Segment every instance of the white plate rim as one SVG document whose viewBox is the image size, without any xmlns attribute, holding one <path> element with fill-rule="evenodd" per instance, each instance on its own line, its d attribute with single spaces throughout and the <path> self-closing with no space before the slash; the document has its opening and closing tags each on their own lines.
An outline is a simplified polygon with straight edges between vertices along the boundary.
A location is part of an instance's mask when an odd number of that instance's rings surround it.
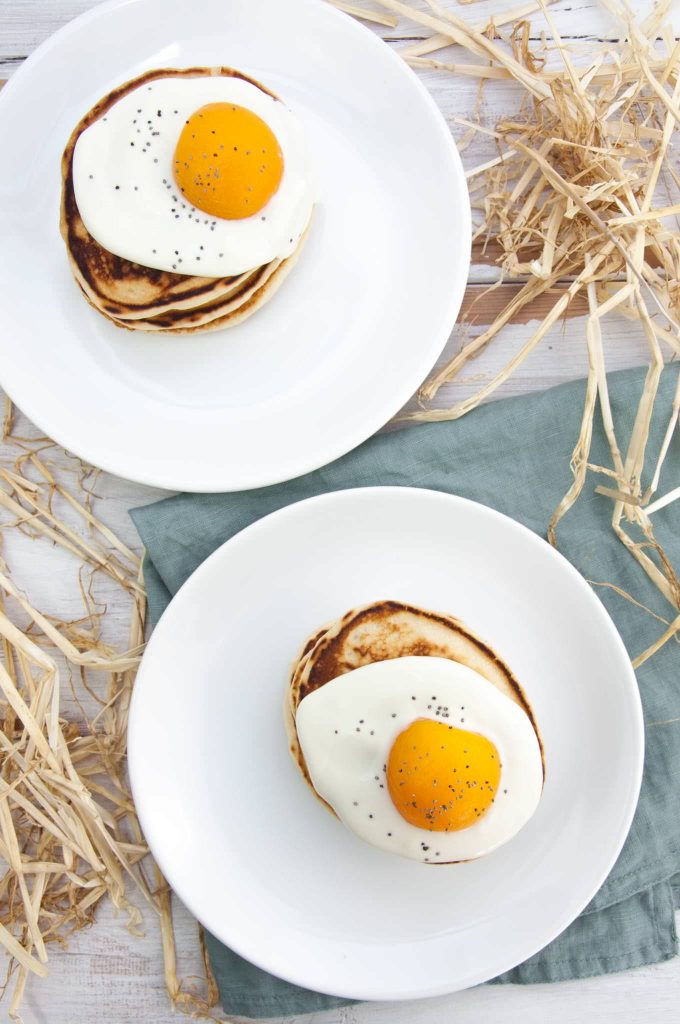
<svg viewBox="0 0 680 1024">
<path fill-rule="evenodd" d="M 389 494 L 398 500 L 400 496 L 418 494 L 425 499 L 472 507 L 480 514 L 521 534 L 536 548 L 548 549 L 551 555 L 574 580 L 620 653 L 627 694 L 635 720 L 637 742 L 629 757 L 631 776 L 630 796 L 606 864 L 588 890 L 565 908 L 548 934 L 526 951 L 520 963 L 533 956 L 560 935 L 582 912 L 599 890 L 611 871 L 628 836 L 638 802 L 644 767 L 645 738 L 643 710 L 635 673 L 623 641 L 607 611 L 586 580 L 565 556 L 536 533 L 510 517 L 484 504 L 451 493 L 419 487 L 393 486 L 368 486 L 329 491 L 303 499 L 273 511 L 252 523 L 228 539 L 201 563 L 175 594 L 151 636 L 138 673 L 130 706 L 128 730 L 128 766 L 133 797 L 143 831 L 152 851 L 156 850 L 155 831 L 140 785 L 139 766 L 144 766 L 142 727 L 136 712 L 140 689 L 151 670 L 149 654 L 163 643 L 165 635 L 172 632 L 172 618 L 179 613 L 184 602 L 192 600 L 194 590 L 201 587 L 203 578 L 210 575 L 231 546 L 238 544 L 244 535 L 252 536 L 270 529 L 272 522 L 294 516 L 301 507 L 333 505 L 336 501 L 351 501 L 359 492 L 368 497 L 372 494 Z M 488 981 L 518 965 L 515 959 L 501 962 L 490 971 L 488 967 L 472 972 L 454 984 L 426 986 L 401 994 L 359 984 L 350 992 L 327 992 L 339 997 L 364 1001 L 405 1001 L 451 994 Z M 238 954 L 258 967 L 302 988 L 317 989 L 312 976 L 299 972 L 276 973 L 266 959 L 260 958 L 257 951 L 240 945 L 237 937 L 224 937 L 218 922 L 212 924 L 174 880 L 175 873 L 163 854 L 153 853 L 166 879 L 188 909 L 215 936 Z"/>
<path fill-rule="evenodd" d="M 241 472 L 237 479 L 215 478 L 214 472 L 204 476 L 184 466 L 180 476 L 173 466 L 167 467 L 162 463 L 151 466 L 148 459 L 137 468 L 132 451 L 100 456 L 95 445 L 91 448 L 85 423 L 75 432 L 52 422 L 53 410 L 48 414 L 33 404 L 30 389 L 15 390 L 4 369 L 0 369 L 0 385 L 27 417 L 58 444 L 101 469 L 127 480 L 173 491 L 182 490 L 199 493 L 215 493 L 259 488 L 302 476 L 334 461 L 351 451 L 371 436 L 397 414 L 428 375 L 445 346 L 458 315 L 467 283 L 467 274 L 462 272 L 453 278 L 448 303 L 443 303 L 437 329 L 432 330 L 402 387 L 393 391 L 390 397 L 353 417 L 354 429 L 342 431 L 342 436 L 313 456 L 300 454 L 283 473 Z M 448 152 L 452 181 L 459 193 L 455 200 L 460 218 L 460 243 L 468 252 L 471 248 L 471 215 L 466 181 L 460 155 L 440 109 L 418 76 L 379 36 L 347 14 L 320 0 L 295 0 L 296 4 L 323 11 L 323 16 L 351 25 L 351 30 L 372 41 L 376 53 L 391 64 L 418 95 Z M 60 28 L 39 45 L 12 75 L 0 92 L 0 107 L 13 100 L 15 92 L 32 72 L 42 56 L 60 45 L 84 26 L 112 10 L 144 4 L 145 0 L 104 0 L 100 4 L 82 13 Z"/>
</svg>

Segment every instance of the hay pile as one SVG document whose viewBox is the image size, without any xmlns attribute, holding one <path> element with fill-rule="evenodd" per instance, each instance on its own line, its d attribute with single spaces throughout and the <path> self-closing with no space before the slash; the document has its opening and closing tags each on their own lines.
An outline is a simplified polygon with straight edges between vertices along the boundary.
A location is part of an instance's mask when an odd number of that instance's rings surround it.
<svg viewBox="0 0 680 1024">
<path fill-rule="evenodd" d="M 377 4 L 429 30 L 431 36 L 400 51 L 410 65 L 479 78 L 481 88 L 491 81 L 510 80 L 520 88 L 516 114 L 490 127 L 459 118 L 466 131 L 463 148 L 480 132 L 493 140 L 497 155 L 467 172 L 476 222 L 474 235 L 499 253 L 500 281 L 520 284 L 516 294 L 486 330 L 466 343 L 421 389 L 421 409 L 403 418 L 428 421 L 460 418 L 492 394 L 544 339 L 577 296 L 587 300 L 586 341 L 589 368 L 580 433 L 574 444 L 571 465 L 574 480 L 548 523 L 548 538 L 556 545 L 558 523 L 580 496 L 589 471 L 608 476 L 612 484 L 595 489 L 612 499 L 612 529 L 671 606 L 671 620 L 655 642 L 634 659 L 636 668 L 680 631 L 680 579 L 654 535 L 653 513 L 680 497 L 680 486 L 665 495 L 657 495 L 661 469 L 678 423 L 680 386 L 668 411 L 664 443 L 658 452 L 647 451 L 648 431 L 665 359 L 680 355 L 680 167 L 677 148 L 680 122 L 680 40 L 675 40 L 668 19 L 670 0 L 663 0 L 639 23 L 625 0 L 600 0 L 620 24 L 623 41 L 604 45 L 579 66 L 553 21 L 547 0 L 536 0 L 485 26 L 473 28 L 434 0 L 427 0 L 432 14 L 398 0 L 376 0 Z M 615 311 L 636 321 L 649 354 L 649 366 L 630 441 L 622 451 L 608 397 L 602 323 Z M 490 343 L 519 312 L 543 294 L 553 298 L 548 312 L 504 368 L 473 395 L 445 409 L 432 406 L 438 392 Z M 599 405 L 611 453 L 611 466 L 590 466 L 589 457 L 594 413 Z M 532 42 L 527 14 L 540 11 L 552 43 Z M 465 49 L 476 63 L 452 63 L 430 55 L 454 44 Z M 550 47 L 558 54 L 560 67 L 547 69 Z"/>
<path fill-rule="evenodd" d="M 146 602 L 140 560 L 93 512 L 93 471 L 73 459 L 71 471 L 64 455 L 53 461 L 56 446 L 46 438 L 15 436 L 10 403 L 6 406 L 0 476 L 0 535 L 7 550 L 7 533 L 19 531 L 40 545 L 47 580 L 58 560 L 55 548 L 72 556 L 83 604 L 82 616 L 66 620 L 41 611 L 23 594 L 18 576 L 0 556 L 0 859 L 5 863 L 0 885 L 0 942 L 9 956 L 4 988 L 10 1020 L 20 1021 L 19 1009 L 29 975 L 46 976 L 49 944 L 63 944 L 71 933 L 92 923 L 99 902 L 107 896 L 125 915 L 129 930 L 140 934 L 139 900 L 146 900 L 157 912 L 164 953 L 166 983 L 171 1001 L 190 1012 L 206 1012 L 218 999 L 209 971 L 206 999 L 181 985 L 177 977 L 169 888 L 148 854 L 134 810 L 125 770 L 128 707 L 143 643 Z M 117 613 L 128 607 L 129 639 L 125 650 L 117 650 L 106 641 L 106 609 L 96 591 L 103 580 Z"/>
</svg>

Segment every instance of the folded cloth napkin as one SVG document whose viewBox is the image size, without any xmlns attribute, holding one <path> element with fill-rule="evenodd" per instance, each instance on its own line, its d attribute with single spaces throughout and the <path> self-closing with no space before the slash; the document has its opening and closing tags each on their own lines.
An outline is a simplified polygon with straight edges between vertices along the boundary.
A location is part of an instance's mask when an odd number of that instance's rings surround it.
<svg viewBox="0 0 680 1024">
<path fill-rule="evenodd" d="M 179 495 L 131 512 L 146 548 L 145 571 L 152 621 L 156 621 L 172 596 L 191 573 L 219 545 L 249 524 L 278 508 L 322 492 L 369 485 L 401 485 L 431 488 L 469 497 L 497 509 L 544 536 L 549 517 L 570 483 L 569 459 L 579 429 L 585 386 L 581 380 L 537 394 L 490 403 L 458 421 L 419 426 L 376 436 L 331 465 L 293 481 L 258 490 L 220 495 Z M 672 640 L 637 671 L 646 723 L 646 758 L 640 801 L 628 839 L 608 879 L 581 916 L 549 946 L 496 981 L 519 983 L 555 981 L 606 973 L 669 959 L 677 952 L 673 901 L 680 893 L 680 650 Z M 665 620 L 675 614 L 610 529 L 612 501 L 594 492 L 596 483 L 612 481 L 590 475 L 580 500 L 560 524 L 557 537 L 562 551 L 590 582 L 618 586 L 594 588 L 615 622 L 632 657 L 646 649 L 663 632 L 664 624 L 621 594 L 624 590 Z M 298 1014 L 341 1005 L 345 1001 L 301 989 L 268 975 L 208 936 L 208 947 L 225 1012 L 257 1018 Z M 642 370 L 610 374 L 609 389 L 620 446 L 625 450 L 644 381 Z M 679 370 L 671 365 L 664 372 L 648 443 L 648 465 L 653 467 L 666 430 Z M 675 566 L 680 565 L 680 507 L 672 504 L 654 515 L 656 534 Z M 658 488 L 660 494 L 680 484 L 680 433 L 675 430 Z M 599 467 L 612 465 L 599 416 L 594 428 L 590 461 Z"/>
</svg>

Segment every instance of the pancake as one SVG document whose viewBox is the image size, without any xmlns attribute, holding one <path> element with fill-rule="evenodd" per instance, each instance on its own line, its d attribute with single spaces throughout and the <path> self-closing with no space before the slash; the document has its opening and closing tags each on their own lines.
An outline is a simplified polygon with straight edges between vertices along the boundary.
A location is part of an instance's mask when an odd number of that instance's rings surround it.
<svg viewBox="0 0 680 1024">
<path fill-rule="evenodd" d="M 112 91 L 84 115 L 72 133 L 62 156 L 62 190 L 60 216 L 60 229 L 66 245 L 72 273 L 89 303 L 115 324 L 133 330 L 185 333 L 231 326 L 251 315 L 271 298 L 293 265 L 306 239 L 307 231 L 302 236 L 295 252 L 285 260 L 277 260 L 237 276 L 219 278 L 185 275 L 153 269 L 117 256 L 100 245 L 88 231 L 78 211 L 73 182 L 73 154 L 79 136 L 129 92 L 157 78 L 222 76 L 242 79 L 277 100 L 276 95 L 255 80 L 233 69 L 225 67 L 204 68 L 196 67 L 185 69 L 159 69 L 142 74 Z"/>
<path fill-rule="evenodd" d="M 150 318 L 120 318 L 104 313 L 118 326 L 133 330 L 178 334 L 215 330 L 233 326 L 250 316 L 273 296 L 294 266 L 301 251 L 309 229 L 307 228 L 294 253 L 285 260 L 276 260 L 254 272 L 231 293 L 191 309 L 169 309 Z"/>
<path fill-rule="evenodd" d="M 285 720 L 291 753 L 309 786 L 321 801 L 312 784 L 298 740 L 295 725 L 295 715 L 298 705 L 305 696 L 332 680 L 366 664 L 410 656 L 424 656 L 446 658 L 464 665 L 477 672 L 523 709 L 529 718 L 536 734 L 543 759 L 543 749 L 532 711 L 519 683 L 509 668 L 493 650 L 456 618 L 447 614 L 428 611 L 395 601 L 381 601 L 348 612 L 338 620 L 319 630 L 306 641 L 292 668 L 285 704 Z"/>
</svg>

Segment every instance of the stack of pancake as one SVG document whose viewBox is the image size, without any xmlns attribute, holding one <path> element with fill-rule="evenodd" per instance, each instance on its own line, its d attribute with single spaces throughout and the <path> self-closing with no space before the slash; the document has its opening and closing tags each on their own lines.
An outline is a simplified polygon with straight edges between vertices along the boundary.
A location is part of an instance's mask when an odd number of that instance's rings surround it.
<svg viewBox="0 0 680 1024">
<path fill-rule="evenodd" d="M 228 68 L 191 68 L 149 72 L 110 93 L 82 118 L 73 132 L 62 157 L 62 192 L 60 226 L 66 245 L 73 275 L 89 303 L 116 325 L 132 330 L 178 334 L 219 329 L 237 324 L 251 315 L 272 297 L 296 262 L 308 233 L 304 232 L 294 252 L 285 259 L 278 259 L 237 276 L 217 278 L 186 275 L 153 269 L 116 256 L 98 243 L 88 231 L 80 216 L 75 197 L 73 178 L 73 154 L 79 136 L 131 90 L 158 77 L 193 77 L 216 74 L 244 79 L 273 96 L 264 86 Z"/>
<path fill-rule="evenodd" d="M 318 796 L 312 784 L 299 743 L 295 726 L 295 715 L 298 706 L 305 696 L 334 679 L 370 663 L 412 656 L 425 656 L 449 659 L 471 668 L 489 681 L 524 710 L 530 719 L 538 736 L 532 712 L 519 684 L 510 670 L 492 650 L 453 616 L 428 611 L 394 601 L 383 601 L 349 611 L 338 620 L 320 629 L 307 640 L 292 669 L 285 707 L 286 725 L 291 752 L 311 789 Z"/>
</svg>

